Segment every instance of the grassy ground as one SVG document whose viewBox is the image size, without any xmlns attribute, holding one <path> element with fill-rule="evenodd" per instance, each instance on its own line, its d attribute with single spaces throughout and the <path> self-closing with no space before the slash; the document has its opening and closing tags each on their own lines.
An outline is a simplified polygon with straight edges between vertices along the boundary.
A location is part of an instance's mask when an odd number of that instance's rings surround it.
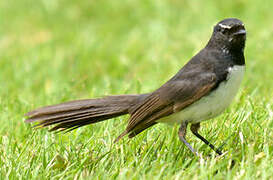
<svg viewBox="0 0 273 180">
<path fill-rule="evenodd" d="M 0 175 L 0 179 L 47 179 L 51 178 L 76 179 L 194 179 L 272 179 L 273 169 L 273 53 L 273 15 L 272 11 L 273 1 L 242 0 L 238 1 L 185 1 L 173 0 L 167 1 L 145 0 L 141 1 L 133 0 L 114 1 L 110 0 L 93 1 L 35 0 L 0 1 Z M 122 94 L 150 92 L 161 85 L 182 67 L 184 63 L 205 45 L 211 35 L 213 24 L 226 17 L 236 17 L 243 20 L 248 31 L 246 50 L 247 71 L 241 90 L 231 107 L 220 116 L 202 124 L 201 133 L 217 146 L 225 142 L 224 150 L 227 155 L 219 157 L 189 132 L 188 141 L 204 156 L 201 160 L 194 157 L 189 150 L 180 143 L 177 134 L 178 126 L 157 125 L 130 141 L 126 138 L 114 145 L 113 140 L 125 129 L 127 117 L 122 117 L 76 130 L 67 134 L 53 134 L 44 130 L 35 130 L 23 122 L 23 114 L 37 107 L 75 99 L 96 97 L 112 94 Z M 230 169 L 232 159 L 237 163 Z"/>
</svg>

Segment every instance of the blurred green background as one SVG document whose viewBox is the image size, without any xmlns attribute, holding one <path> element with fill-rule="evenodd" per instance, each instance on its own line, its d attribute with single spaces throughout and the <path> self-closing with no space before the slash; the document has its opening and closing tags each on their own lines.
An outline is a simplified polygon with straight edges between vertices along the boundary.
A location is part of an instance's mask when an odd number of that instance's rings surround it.
<svg viewBox="0 0 273 180">
<path fill-rule="evenodd" d="M 273 86 L 273 1 L 240 0 L 236 1 L 162 0 L 124 0 L 120 1 L 106 0 L 93 1 L 89 0 L 76 1 L 70 0 L 1 0 L 0 5 L 0 154 L 0 169 L 1 177 L 10 179 L 49 178 L 89 178 L 134 179 L 163 178 L 228 179 L 261 178 L 270 179 L 273 172 L 272 148 Z M 23 122 L 23 114 L 37 107 L 75 99 L 99 97 L 104 95 L 115 94 L 143 93 L 152 91 L 161 85 L 180 69 L 192 56 L 205 46 L 212 32 L 213 26 L 219 21 L 228 17 L 236 17 L 244 22 L 248 33 L 245 52 L 247 71 L 240 93 L 233 104 L 225 113 L 214 120 L 204 123 L 202 130 L 203 135 L 218 145 L 230 137 L 225 148 L 227 154 L 220 158 L 209 156 L 212 152 L 189 133 L 189 140 L 199 151 L 204 152 L 205 161 L 199 160 L 181 145 L 177 137 L 177 127 L 173 128 L 163 125 L 157 126 L 130 141 L 126 139 L 117 145 L 113 145 L 113 140 L 125 128 L 127 116 L 77 130 L 68 134 L 51 134 L 44 130 L 36 131 Z M 228 168 L 233 157 L 237 163 L 233 169 Z"/>
</svg>

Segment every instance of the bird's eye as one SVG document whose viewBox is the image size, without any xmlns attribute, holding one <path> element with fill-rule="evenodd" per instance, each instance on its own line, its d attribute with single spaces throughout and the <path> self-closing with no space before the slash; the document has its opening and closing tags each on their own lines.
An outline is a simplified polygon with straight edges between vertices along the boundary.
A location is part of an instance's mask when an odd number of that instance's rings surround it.
<svg viewBox="0 0 273 180">
<path fill-rule="evenodd" d="M 226 28 L 221 28 L 221 33 L 223 34 L 227 34 L 228 33 L 228 29 Z"/>
</svg>

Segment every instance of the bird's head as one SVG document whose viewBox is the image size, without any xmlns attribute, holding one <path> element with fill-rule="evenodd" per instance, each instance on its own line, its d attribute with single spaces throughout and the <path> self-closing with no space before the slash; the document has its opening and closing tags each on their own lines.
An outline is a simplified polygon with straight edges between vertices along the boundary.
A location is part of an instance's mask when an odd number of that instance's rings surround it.
<svg viewBox="0 0 273 180">
<path fill-rule="evenodd" d="M 243 22 L 238 19 L 234 18 L 229 18 L 221 21 L 214 26 L 214 30 L 211 38 L 208 44 L 209 45 L 215 46 L 218 48 L 222 48 L 227 50 L 228 51 L 243 51 L 245 46 L 246 36 L 246 31 Z"/>
</svg>

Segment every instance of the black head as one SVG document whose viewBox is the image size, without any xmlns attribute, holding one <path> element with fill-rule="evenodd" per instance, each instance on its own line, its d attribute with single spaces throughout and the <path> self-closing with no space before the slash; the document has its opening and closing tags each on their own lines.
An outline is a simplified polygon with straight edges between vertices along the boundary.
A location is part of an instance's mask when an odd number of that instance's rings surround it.
<svg viewBox="0 0 273 180">
<path fill-rule="evenodd" d="M 229 18 L 221 21 L 214 26 L 214 30 L 211 38 L 208 44 L 208 46 L 210 46 L 223 49 L 223 51 L 227 51 L 243 52 L 245 46 L 246 36 L 246 31 L 243 23 L 239 19 L 233 18 Z"/>
</svg>

